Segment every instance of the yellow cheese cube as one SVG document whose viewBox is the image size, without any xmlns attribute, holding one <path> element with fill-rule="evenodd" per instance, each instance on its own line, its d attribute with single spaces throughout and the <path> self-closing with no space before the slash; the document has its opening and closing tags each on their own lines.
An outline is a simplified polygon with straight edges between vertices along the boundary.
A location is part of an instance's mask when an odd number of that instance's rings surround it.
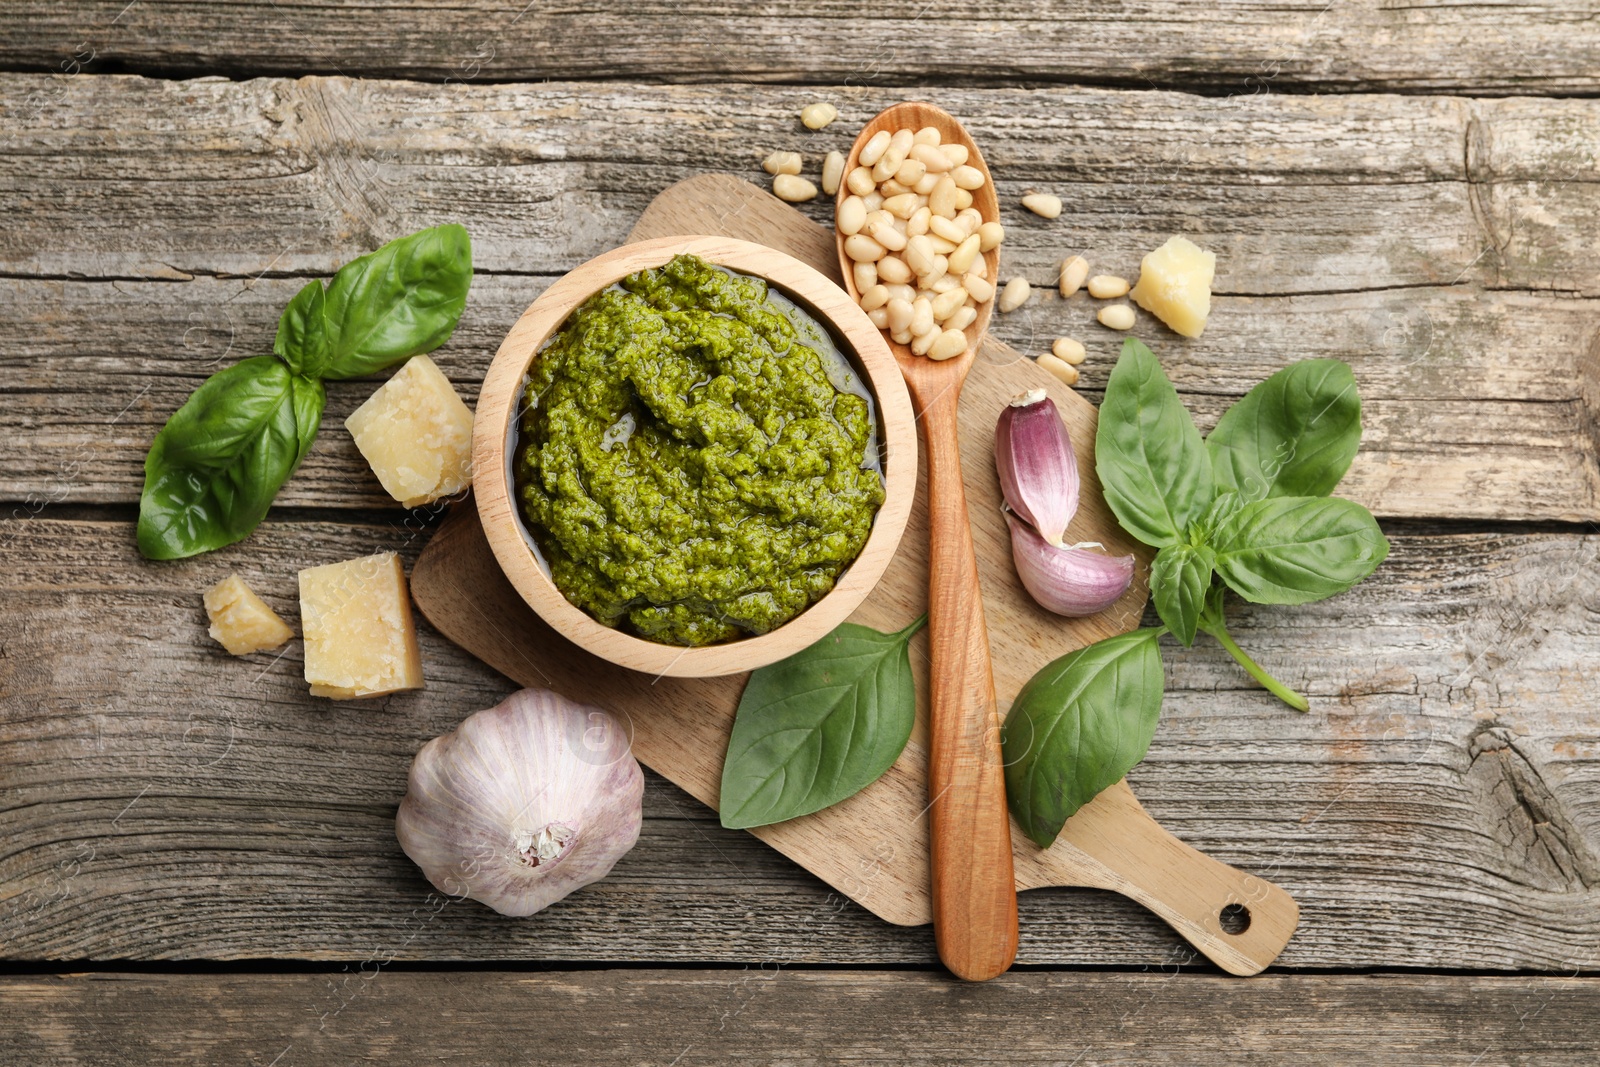
<svg viewBox="0 0 1600 1067">
<path fill-rule="evenodd" d="M 345 425 L 386 491 L 407 507 L 415 507 L 461 491 L 471 483 L 472 414 L 437 366 L 425 355 L 414 356 L 345 420 Z"/>
<path fill-rule="evenodd" d="M 1209 313 L 1211 289 L 1215 270 L 1216 254 L 1202 249 L 1185 238 L 1173 237 L 1160 248 L 1146 255 L 1142 261 L 1140 277 L 1130 295 L 1145 310 L 1155 315 L 1176 332 L 1187 337 L 1201 336 Z"/>
<path fill-rule="evenodd" d="M 312 695 L 341 699 L 372 697 L 424 686 L 419 651 L 402 563 L 394 553 L 389 552 L 299 571 L 301 615 L 305 657 L 305 674 Z"/>
<path fill-rule="evenodd" d="M 205 592 L 202 599 L 210 622 L 209 632 L 230 654 L 238 656 L 279 647 L 293 636 L 292 629 L 237 575 L 230 575 Z"/>
</svg>

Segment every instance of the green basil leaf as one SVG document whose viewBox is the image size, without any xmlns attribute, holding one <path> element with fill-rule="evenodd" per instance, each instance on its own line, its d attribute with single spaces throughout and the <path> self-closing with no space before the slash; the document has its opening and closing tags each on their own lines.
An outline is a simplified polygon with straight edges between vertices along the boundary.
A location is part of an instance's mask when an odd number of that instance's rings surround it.
<svg viewBox="0 0 1600 1067">
<path fill-rule="evenodd" d="M 1216 533 L 1211 544 L 1216 553 L 1216 569 L 1229 587 L 1251 602 L 1267 604 L 1299 604 L 1319 600 L 1347 590 L 1371 574 L 1388 555 L 1389 545 L 1369 511 L 1357 503 L 1338 498 L 1312 497 L 1277 497 L 1244 505 Z"/>
<path fill-rule="evenodd" d="M 1150 580 L 1151 597 L 1162 621 L 1186 647 L 1192 645 L 1213 577 L 1215 554 L 1209 546 L 1169 545 L 1158 552 L 1152 564 Z"/>
<path fill-rule="evenodd" d="M 279 337 L 288 351 L 298 344 L 310 346 L 294 356 L 279 354 L 309 377 L 345 379 L 377 372 L 405 358 L 435 350 L 453 334 L 463 309 L 472 278 L 471 242 L 465 228 L 452 224 L 431 228 L 392 242 L 343 266 L 334 276 L 323 297 L 320 333 L 315 324 L 315 300 L 302 290 L 280 321 Z"/>
<path fill-rule="evenodd" d="M 754 671 L 739 702 L 723 771 L 719 807 L 723 827 L 750 828 L 788 820 L 820 810 L 849 797 L 879 778 L 898 758 L 907 743 L 915 718 L 915 695 L 908 653 L 909 640 L 926 622 L 925 616 L 898 633 L 887 634 L 846 622 L 816 644 L 780 662 Z"/>
<path fill-rule="evenodd" d="M 315 438 L 324 402 L 322 383 L 295 375 L 273 357 L 250 358 L 211 377 L 172 415 L 155 439 L 145 462 L 146 479 L 141 498 L 137 534 L 140 550 L 151 559 L 184 558 L 236 542 L 249 534 L 265 515 L 278 490 L 298 466 Z"/>
<path fill-rule="evenodd" d="M 1053 843 L 1067 819 L 1101 791 L 1124 777 L 1145 755 L 1158 723 L 1165 682 L 1157 641 L 1164 628 L 1147 628 L 1108 638 L 1067 655 L 1047 665 L 1023 686 L 1006 720 L 1003 739 L 1008 803 L 1022 830 L 1042 848 Z"/>
<path fill-rule="evenodd" d="M 1361 402 L 1350 366 L 1336 359 L 1312 359 L 1293 364 L 1260 383 L 1224 414 L 1206 441 L 1218 489 L 1232 488 L 1248 501 L 1287 496 L 1328 496 L 1346 473 L 1358 449 L 1361 432 Z"/>
<path fill-rule="evenodd" d="M 1183 542 L 1191 524 L 1210 509 L 1214 494 L 1209 456 L 1193 422 L 1155 356 L 1144 344 L 1130 338 L 1124 343 L 1120 357 L 1111 374 L 1100 410 L 1096 441 L 1096 468 L 1105 498 L 1125 531 L 1155 548 Z"/>
<path fill-rule="evenodd" d="M 325 294 L 323 282 L 314 279 L 303 287 L 290 302 L 281 315 L 274 343 L 274 352 L 296 373 L 318 377 L 328 361 L 329 343 L 325 319 Z"/>
</svg>

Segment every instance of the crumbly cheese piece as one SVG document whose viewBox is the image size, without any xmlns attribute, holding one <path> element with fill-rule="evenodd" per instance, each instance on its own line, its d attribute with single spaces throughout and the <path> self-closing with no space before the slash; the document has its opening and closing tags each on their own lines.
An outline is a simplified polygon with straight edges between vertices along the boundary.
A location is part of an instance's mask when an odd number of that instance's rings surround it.
<svg viewBox="0 0 1600 1067">
<path fill-rule="evenodd" d="M 293 630 L 236 574 L 225 578 L 203 594 L 203 600 L 210 623 L 209 634 L 231 654 L 237 656 L 278 648 L 293 636 Z"/>
<path fill-rule="evenodd" d="M 415 356 L 346 419 L 345 425 L 387 492 L 407 507 L 415 507 L 461 491 L 471 483 L 472 414 L 439 369 L 426 355 Z"/>
<path fill-rule="evenodd" d="M 388 552 L 299 571 L 301 616 L 304 644 L 305 675 L 312 695 L 341 699 L 372 697 L 424 686 L 419 650 L 402 564 L 396 554 Z"/>
<path fill-rule="evenodd" d="M 1176 332 L 1187 337 L 1201 336 L 1209 313 L 1211 288 L 1214 277 L 1216 257 L 1214 253 L 1202 249 L 1185 238 L 1173 236 L 1163 246 L 1143 257 L 1140 277 L 1130 295 L 1145 310 L 1155 315 Z"/>
</svg>

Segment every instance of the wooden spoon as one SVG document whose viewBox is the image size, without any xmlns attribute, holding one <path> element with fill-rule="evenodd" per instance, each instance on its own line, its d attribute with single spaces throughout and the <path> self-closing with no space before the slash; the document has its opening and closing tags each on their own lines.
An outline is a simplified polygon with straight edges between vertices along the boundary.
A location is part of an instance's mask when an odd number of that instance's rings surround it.
<svg viewBox="0 0 1600 1067">
<path fill-rule="evenodd" d="M 922 430 L 928 476 L 930 523 L 929 629 L 932 664 L 929 774 L 932 902 L 937 949 L 946 966 L 962 979 L 985 980 L 1003 973 L 1014 962 L 1018 941 L 1017 903 L 1000 742 L 1000 729 L 982 601 L 958 455 L 957 407 L 960 391 L 990 320 L 992 298 L 965 332 L 969 344 L 962 354 L 939 362 L 913 353 L 908 346 L 889 342 L 906 381 Z M 961 124 L 945 111 L 926 103 L 904 102 L 884 110 L 861 131 L 849 154 L 844 174 L 854 169 L 864 144 L 880 130 L 937 128 L 944 144 L 961 144 L 969 150 L 967 164 L 985 174 L 986 182 L 973 193 L 973 205 L 986 221 L 998 221 L 998 199 L 978 148 Z M 844 235 L 838 235 L 839 258 L 847 290 L 858 300 L 852 261 L 844 252 Z M 998 283 L 999 248 L 984 254 L 989 279 Z M 851 194 L 841 183 L 838 202 Z"/>
</svg>

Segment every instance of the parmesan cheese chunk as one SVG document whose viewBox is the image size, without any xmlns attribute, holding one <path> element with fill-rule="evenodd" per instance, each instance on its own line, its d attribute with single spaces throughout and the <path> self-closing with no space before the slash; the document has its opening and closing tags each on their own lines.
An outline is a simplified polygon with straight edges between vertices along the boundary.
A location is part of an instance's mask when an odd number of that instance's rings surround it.
<svg viewBox="0 0 1600 1067">
<path fill-rule="evenodd" d="M 437 366 L 425 355 L 414 356 L 345 420 L 345 425 L 386 491 L 407 507 L 415 507 L 461 491 L 471 483 L 472 414 Z"/>
<path fill-rule="evenodd" d="M 1142 260 L 1140 277 L 1130 295 L 1145 310 L 1155 315 L 1176 332 L 1187 337 L 1200 337 L 1209 314 L 1211 287 L 1214 277 L 1216 257 L 1214 253 L 1204 250 L 1183 237 L 1172 237 L 1160 248 L 1146 255 Z"/>
<path fill-rule="evenodd" d="M 372 697 L 424 686 L 418 645 L 402 564 L 396 554 L 388 552 L 299 571 L 299 584 L 306 678 L 312 695 L 341 699 Z"/>
<path fill-rule="evenodd" d="M 230 575 L 202 594 L 210 624 L 209 632 L 230 654 L 238 656 L 279 647 L 293 636 L 293 630 L 237 575 Z"/>
</svg>

